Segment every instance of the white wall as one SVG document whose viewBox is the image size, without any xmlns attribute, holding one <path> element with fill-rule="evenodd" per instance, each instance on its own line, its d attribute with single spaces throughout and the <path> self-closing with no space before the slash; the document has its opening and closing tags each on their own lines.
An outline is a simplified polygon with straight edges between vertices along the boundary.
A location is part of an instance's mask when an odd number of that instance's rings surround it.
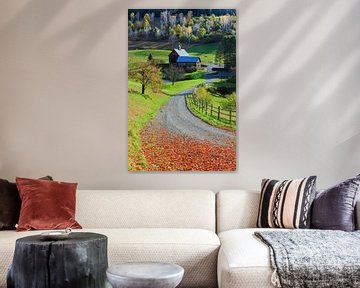
<svg viewBox="0 0 360 288">
<path fill-rule="evenodd" d="M 16 176 L 38 177 L 49 173 L 57 179 L 79 182 L 81 188 L 129 188 L 208 188 L 214 190 L 229 188 L 258 188 L 262 177 L 290 178 L 317 174 L 319 186 L 323 187 L 360 172 L 360 0 L 292 0 L 229 0 L 225 1 L 203 0 L 192 1 L 128 0 L 41 0 L 17 1 L 5 0 L 0 2 L 0 178 L 12 179 Z M 236 173 L 181 172 L 173 173 L 127 172 L 127 8 L 172 8 L 237 8 L 238 23 L 238 168 Z"/>
</svg>

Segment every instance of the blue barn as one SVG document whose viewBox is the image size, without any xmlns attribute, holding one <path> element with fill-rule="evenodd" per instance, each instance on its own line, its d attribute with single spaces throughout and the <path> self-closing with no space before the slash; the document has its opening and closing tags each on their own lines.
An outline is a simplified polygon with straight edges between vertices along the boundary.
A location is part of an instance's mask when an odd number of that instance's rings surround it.
<svg viewBox="0 0 360 288">
<path fill-rule="evenodd" d="M 201 61 L 200 57 L 194 56 L 190 56 L 185 49 L 181 49 L 181 46 L 179 46 L 179 49 L 173 49 L 171 53 L 169 55 L 169 63 L 170 65 L 174 65 L 186 68 L 197 68 L 197 69 L 201 68 Z"/>
</svg>

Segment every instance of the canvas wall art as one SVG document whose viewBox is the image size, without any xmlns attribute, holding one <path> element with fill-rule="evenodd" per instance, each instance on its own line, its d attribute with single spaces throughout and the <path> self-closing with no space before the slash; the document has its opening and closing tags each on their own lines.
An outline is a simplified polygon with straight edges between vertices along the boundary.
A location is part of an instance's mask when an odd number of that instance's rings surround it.
<svg viewBox="0 0 360 288">
<path fill-rule="evenodd" d="M 128 171 L 236 171 L 236 26 L 236 10 L 232 9 L 128 9 Z"/>
</svg>

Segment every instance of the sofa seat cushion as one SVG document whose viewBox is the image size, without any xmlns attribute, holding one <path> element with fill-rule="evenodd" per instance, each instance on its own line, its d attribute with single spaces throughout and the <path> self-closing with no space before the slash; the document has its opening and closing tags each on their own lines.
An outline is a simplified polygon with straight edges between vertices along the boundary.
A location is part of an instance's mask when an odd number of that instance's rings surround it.
<svg viewBox="0 0 360 288">
<path fill-rule="evenodd" d="M 185 271 L 183 279 L 179 287 L 216 287 L 217 279 L 216 274 L 216 270 L 218 251 L 220 244 L 218 236 L 213 231 L 198 229 L 150 228 L 138 229 L 106 229 L 106 232 L 98 231 L 109 237 L 109 250 L 108 257 L 110 266 L 116 263 L 146 261 L 158 261 L 175 263 L 183 267 Z"/>
<path fill-rule="evenodd" d="M 272 270 L 270 266 L 270 257 L 269 248 L 262 242 L 254 236 L 254 231 L 270 230 L 274 229 L 256 228 L 252 228 L 250 229 L 238 229 L 225 231 L 220 233 L 219 236 L 221 243 L 221 247 L 219 252 L 218 265 L 218 278 L 219 288 L 256 287 L 260 287 L 267 288 L 274 287 L 271 283 L 271 278 Z"/>
<path fill-rule="evenodd" d="M 77 230 L 80 232 L 91 232 L 103 234 L 108 237 L 108 255 L 109 265 L 113 265 L 117 263 L 143 261 L 159 261 L 175 263 L 182 266 L 185 270 L 184 278 L 179 287 L 216 287 L 216 270 L 218 251 L 220 244 L 219 239 L 215 233 L 208 230 L 199 229 L 153 228 L 118 229 L 87 229 Z M 11 263 L 17 238 L 38 234 L 45 231 L 28 231 L 24 232 L 6 231 L 0 231 L 0 261 L 0 288 L 6 287 L 6 276 L 7 270 Z"/>
</svg>

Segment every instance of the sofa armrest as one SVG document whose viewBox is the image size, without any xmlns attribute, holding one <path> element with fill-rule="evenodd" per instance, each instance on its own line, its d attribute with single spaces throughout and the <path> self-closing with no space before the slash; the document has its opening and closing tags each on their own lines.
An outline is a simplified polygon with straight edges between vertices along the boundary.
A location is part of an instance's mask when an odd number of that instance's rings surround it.
<svg viewBox="0 0 360 288">
<path fill-rule="evenodd" d="M 356 203 L 355 212 L 355 222 L 356 222 L 355 224 L 356 230 L 360 230 L 360 199 L 358 199 Z"/>
</svg>

